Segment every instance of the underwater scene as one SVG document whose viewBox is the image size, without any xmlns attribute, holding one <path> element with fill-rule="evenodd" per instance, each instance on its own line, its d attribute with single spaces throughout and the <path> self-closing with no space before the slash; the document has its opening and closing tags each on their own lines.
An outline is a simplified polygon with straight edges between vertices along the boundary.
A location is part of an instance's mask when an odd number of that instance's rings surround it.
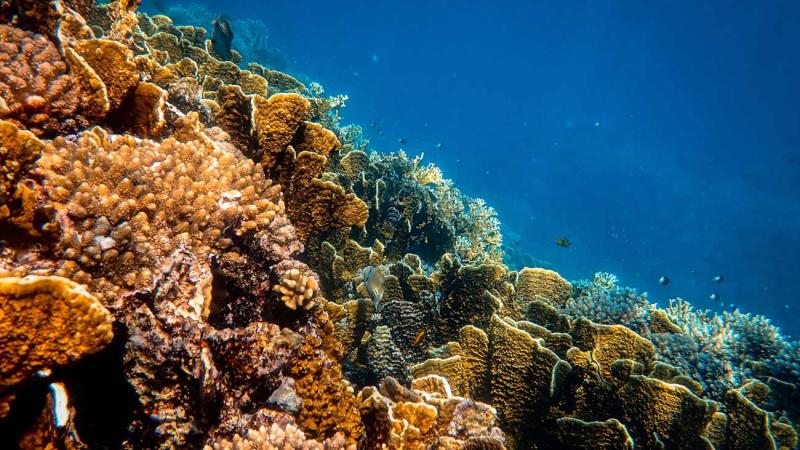
<svg viewBox="0 0 800 450">
<path fill-rule="evenodd" d="M 0 449 L 473 450 L 797 450 L 800 415 L 800 296 L 800 2 L 479 1 L 373 2 L 170 0 L 0 0 Z"/>
</svg>

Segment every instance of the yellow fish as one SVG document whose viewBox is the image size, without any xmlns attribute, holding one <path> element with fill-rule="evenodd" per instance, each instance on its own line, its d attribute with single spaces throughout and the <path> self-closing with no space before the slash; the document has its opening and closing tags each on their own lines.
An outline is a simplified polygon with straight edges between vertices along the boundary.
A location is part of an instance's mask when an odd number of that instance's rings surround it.
<svg viewBox="0 0 800 450">
<path fill-rule="evenodd" d="M 412 345 L 414 347 L 419 347 L 422 343 L 426 335 L 426 329 L 424 328 L 418 332 Z"/>
<path fill-rule="evenodd" d="M 556 239 L 555 243 L 559 246 L 564 248 L 572 246 L 570 240 L 565 237 L 561 237 L 561 238 Z"/>
</svg>

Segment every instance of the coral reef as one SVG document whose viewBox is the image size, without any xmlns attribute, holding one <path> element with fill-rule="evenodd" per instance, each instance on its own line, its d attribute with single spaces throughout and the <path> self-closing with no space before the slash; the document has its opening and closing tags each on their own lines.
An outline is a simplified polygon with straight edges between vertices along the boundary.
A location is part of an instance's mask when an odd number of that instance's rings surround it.
<svg viewBox="0 0 800 450">
<path fill-rule="evenodd" d="M 239 22 L 245 39 L 225 62 L 215 55 L 203 23 L 191 23 L 191 8 L 173 5 L 157 17 L 137 12 L 137 1 L 116 0 L 99 5 L 83 0 L 42 1 L 0 0 L 0 361 L 0 448 L 411 449 L 792 449 L 799 445 L 795 428 L 800 412 L 800 344 L 788 340 L 766 318 L 737 311 L 714 314 L 677 299 L 662 309 L 609 273 L 599 273 L 591 280 L 568 282 L 555 271 L 539 267 L 510 268 L 504 264 L 502 238 L 496 212 L 482 200 L 467 198 L 433 165 L 402 153 L 375 153 L 357 125 L 339 125 L 347 95 L 326 96 L 320 83 L 304 84 L 271 64 L 266 28 L 259 22 Z"/>
</svg>

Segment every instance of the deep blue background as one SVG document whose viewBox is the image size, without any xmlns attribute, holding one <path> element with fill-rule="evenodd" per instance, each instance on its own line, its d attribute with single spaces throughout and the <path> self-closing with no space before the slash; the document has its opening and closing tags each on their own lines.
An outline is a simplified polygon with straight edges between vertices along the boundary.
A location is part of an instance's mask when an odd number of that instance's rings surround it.
<svg viewBox="0 0 800 450">
<path fill-rule="evenodd" d="M 616 273 L 623 283 L 648 291 L 652 300 L 662 303 L 678 295 L 702 307 L 720 307 L 707 297 L 717 291 L 726 304 L 769 315 L 790 334 L 800 334 L 798 281 L 800 266 L 800 3 L 793 1 L 741 2 L 533 1 L 302 1 L 210 0 L 204 2 L 211 11 L 232 17 L 262 19 L 270 29 L 270 45 L 288 55 L 290 73 L 322 82 L 328 94 L 347 93 L 350 97 L 344 121 L 362 124 L 372 136 L 374 150 L 395 151 L 402 136 L 410 153 L 423 152 L 469 195 L 483 197 L 498 210 L 509 242 L 551 264 L 568 278 L 585 278 L 600 270 Z M 553 243 L 561 235 L 574 243 L 566 250 Z M 664 288 L 656 281 L 663 273 L 673 280 Z M 720 286 L 710 280 L 720 272 L 726 277 Z"/>
</svg>

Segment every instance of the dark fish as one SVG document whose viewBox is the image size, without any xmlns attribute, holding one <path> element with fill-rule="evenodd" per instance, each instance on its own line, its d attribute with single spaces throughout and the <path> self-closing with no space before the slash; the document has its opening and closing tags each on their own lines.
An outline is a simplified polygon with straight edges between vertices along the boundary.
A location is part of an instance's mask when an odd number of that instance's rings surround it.
<svg viewBox="0 0 800 450">
<path fill-rule="evenodd" d="M 377 122 L 371 122 L 371 127 L 375 127 L 377 126 Z"/>
<path fill-rule="evenodd" d="M 374 304 L 374 308 L 377 312 L 379 309 L 380 303 L 384 294 L 384 276 L 380 268 L 373 266 L 368 266 L 364 272 L 364 284 L 366 289 Z"/>
<path fill-rule="evenodd" d="M 714 277 L 713 280 L 716 283 L 720 283 L 725 280 L 724 279 L 722 275 L 718 275 Z"/>
<path fill-rule="evenodd" d="M 398 141 L 399 144 L 406 144 L 406 139 L 404 138 L 399 138 Z"/>
<path fill-rule="evenodd" d="M 556 239 L 555 244 L 561 247 L 562 247 L 566 248 L 571 246 L 571 241 L 565 237 L 561 237 L 561 238 Z"/>
<path fill-rule="evenodd" d="M 712 293 L 709 297 L 709 298 L 711 301 L 715 301 L 719 300 L 720 296 L 716 293 Z"/>
<path fill-rule="evenodd" d="M 670 279 L 669 278 L 665 276 L 661 276 L 658 280 L 659 284 L 660 284 L 663 286 L 665 286 L 669 284 L 670 283 Z"/>
<path fill-rule="evenodd" d="M 226 60 L 231 60 L 231 45 L 234 35 L 230 23 L 225 19 L 221 17 L 217 17 L 213 23 L 213 32 L 211 40 L 213 51 L 219 56 Z"/>
</svg>

